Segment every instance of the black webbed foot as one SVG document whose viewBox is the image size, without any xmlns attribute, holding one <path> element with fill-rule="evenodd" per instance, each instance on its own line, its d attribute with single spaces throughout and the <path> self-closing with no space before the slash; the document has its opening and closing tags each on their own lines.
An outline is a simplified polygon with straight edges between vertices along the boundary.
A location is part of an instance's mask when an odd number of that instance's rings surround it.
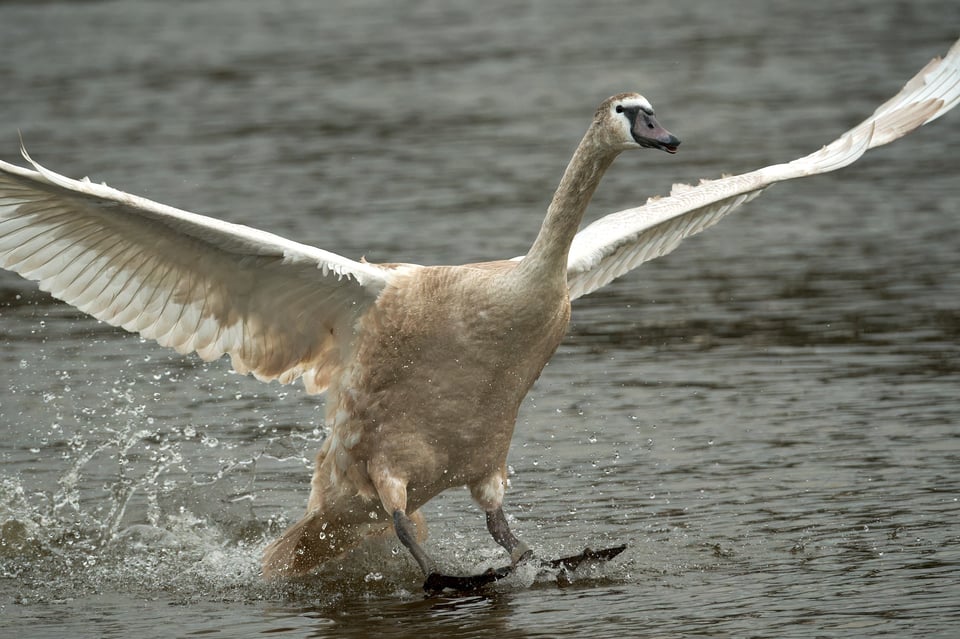
<svg viewBox="0 0 960 639">
<path fill-rule="evenodd" d="M 434 572 L 428 575 L 423 585 L 423 589 L 429 594 L 439 594 L 445 591 L 452 591 L 458 593 L 476 592 L 486 586 L 507 576 L 513 572 L 514 565 L 488 570 L 481 574 L 470 576 L 453 576 Z"/>
<path fill-rule="evenodd" d="M 481 574 L 470 576 L 454 576 L 433 572 L 429 574 L 423 585 L 423 589 L 430 595 L 436 595 L 446 591 L 457 593 L 471 593 L 479 591 L 491 584 L 512 574 L 517 566 L 535 558 L 528 550 L 515 565 L 510 565 L 488 570 Z M 627 548 L 626 544 L 594 551 L 589 548 L 578 554 L 547 561 L 541 561 L 540 565 L 561 571 L 557 578 L 558 584 L 562 586 L 569 583 L 568 571 L 575 571 L 582 563 L 609 561 L 622 553 Z"/>
<path fill-rule="evenodd" d="M 628 547 L 625 544 L 596 551 L 586 547 L 582 553 L 549 561 L 544 563 L 552 568 L 560 568 L 568 570 L 575 570 L 581 563 L 593 561 L 607 561 L 613 559 L 624 551 Z"/>
</svg>

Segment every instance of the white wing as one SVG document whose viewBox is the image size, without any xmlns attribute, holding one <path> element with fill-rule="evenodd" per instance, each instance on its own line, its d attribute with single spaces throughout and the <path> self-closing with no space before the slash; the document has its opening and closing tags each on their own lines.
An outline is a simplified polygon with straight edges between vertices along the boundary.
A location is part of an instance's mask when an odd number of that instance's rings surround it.
<svg viewBox="0 0 960 639">
<path fill-rule="evenodd" d="M 39 282 L 40 288 L 101 320 L 151 338 L 182 353 L 194 351 L 207 361 L 229 354 L 236 371 L 286 383 L 302 377 L 308 392 L 321 392 L 340 365 L 357 318 L 375 300 L 390 276 L 389 270 L 359 262 L 257 230 L 182 211 L 99 184 L 67 178 L 37 165 L 23 152 L 35 171 L 0 161 L 0 266 Z"/>
<path fill-rule="evenodd" d="M 568 283 L 572 300 L 596 290 L 644 262 L 669 253 L 684 239 L 708 228 L 776 182 L 833 171 L 853 162 L 869 149 L 886 144 L 943 115 L 960 101 L 960 41 L 957 41 L 943 59 L 934 59 L 905 85 L 898 94 L 878 108 L 872 116 L 817 152 L 785 164 L 769 166 L 749 173 L 703 182 L 699 186 L 675 185 L 669 197 L 651 199 L 643 206 L 614 213 L 597 220 L 574 237 L 568 260 Z"/>
</svg>

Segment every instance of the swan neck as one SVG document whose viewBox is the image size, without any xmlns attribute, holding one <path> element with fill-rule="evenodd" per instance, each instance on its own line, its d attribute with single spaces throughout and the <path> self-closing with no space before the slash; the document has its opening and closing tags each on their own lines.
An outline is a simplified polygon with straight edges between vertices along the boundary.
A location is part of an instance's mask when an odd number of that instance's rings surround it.
<svg viewBox="0 0 960 639">
<path fill-rule="evenodd" d="M 603 176 L 620 151 L 606 147 L 597 140 L 597 126 L 591 126 L 576 150 L 567 167 L 552 200 L 542 225 L 533 245 L 522 263 L 521 272 L 533 273 L 538 278 L 549 276 L 560 278 L 566 283 L 567 258 L 572 241 L 579 228 L 587 207 Z"/>
</svg>

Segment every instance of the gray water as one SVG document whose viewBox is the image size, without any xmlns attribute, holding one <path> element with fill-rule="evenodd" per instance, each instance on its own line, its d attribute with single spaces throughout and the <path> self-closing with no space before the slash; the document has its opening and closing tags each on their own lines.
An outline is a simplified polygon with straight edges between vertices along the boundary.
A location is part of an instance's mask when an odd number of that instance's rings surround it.
<svg viewBox="0 0 960 639">
<path fill-rule="evenodd" d="M 424 599 L 414 563 L 389 540 L 333 563 L 302 583 L 264 584 L 257 573 L 260 550 L 305 507 L 311 458 L 323 438 L 321 397 L 231 374 L 225 361 L 203 364 L 82 316 L 10 273 L 0 273 L 0 628 L 3 637 L 341 636 L 656 637 L 956 636 L 960 628 L 960 124 L 959 111 L 838 173 L 776 187 L 723 223 L 576 305 L 569 336 L 524 404 L 510 457 L 512 483 L 507 504 L 515 530 L 545 557 L 627 542 L 626 553 L 606 566 L 581 570 L 566 589 L 521 574 L 482 596 Z M 862 118 L 960 34 L 957 2 L 794 2 L 473 2 L 145 1 L 135 2 L 0 2 L 0 158 L 17 162 L 18 129 L 34 158 L 67 175 L 84 176 L 193 211 L 256 226 L 356 258 L 453 264 L 523 254 L 596 103 L 611 93 L 638 89 L 655 103 L 661 122 L 684 140 L 680 154 L 626 154 L 610 170 L 592 206 L 591 217 L 641 203 L 676 182 L 747 170 L 813 151 Z M 429 504 L 430 550 L 450 570 L 475 571 L 503 562 L 466 493 L 454 491 Z"/>
</svg>

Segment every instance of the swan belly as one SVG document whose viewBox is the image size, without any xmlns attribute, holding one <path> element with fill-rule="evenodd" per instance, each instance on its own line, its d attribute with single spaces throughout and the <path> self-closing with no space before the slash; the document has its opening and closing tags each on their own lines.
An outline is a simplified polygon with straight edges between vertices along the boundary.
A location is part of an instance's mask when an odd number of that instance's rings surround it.
<svg viewBox="0 0 960 639">
<path fill-rule="evenodd" d="M 482 270 L 473 281 L 463 282 L 437 266 L 428 277 L 386 291 L 359 329 L 354 359 L 328 397 L 331 434 L 319 455 L 310 506 L 327 507 L 359 497 L 369 501 L 379 497 L 376 487 L 385 476 L 406 488 L 406 512 L 413 512 L 441 491 L 452 487 L 469 486 L 480 503 L 498 503 L 502 497 L 507 453 L 521 401 L 560 342 L 569 320 L 569 304 L 564 294 L 559 300 L 512 295 L 497 288 L 497 279 Z"/>
</svg>

